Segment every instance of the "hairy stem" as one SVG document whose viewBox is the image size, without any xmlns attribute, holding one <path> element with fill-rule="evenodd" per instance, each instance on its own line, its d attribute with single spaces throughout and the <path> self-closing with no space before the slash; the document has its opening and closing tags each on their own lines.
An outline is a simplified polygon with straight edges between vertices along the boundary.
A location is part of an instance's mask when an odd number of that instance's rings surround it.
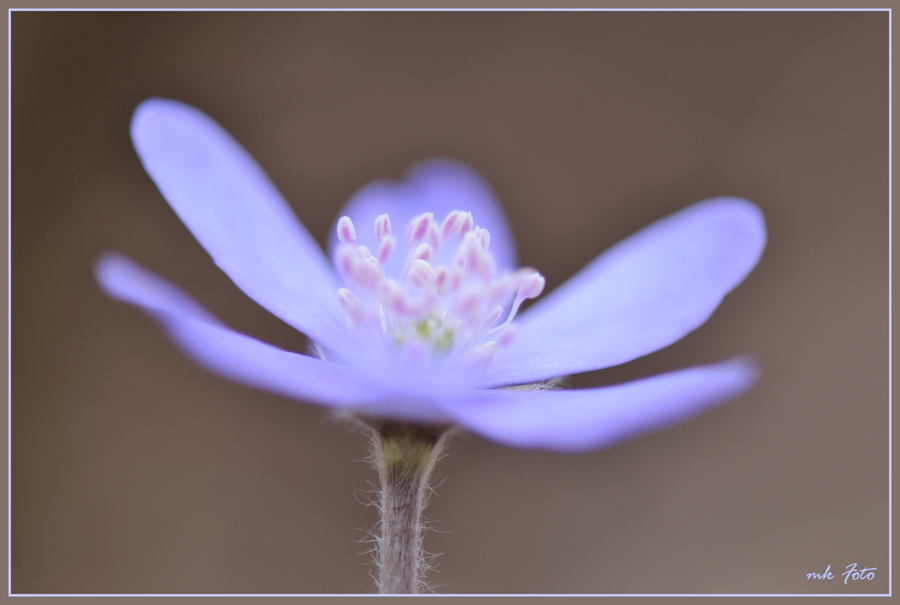
<svg viewBox="0 0 900 605">
<path fill-rule="evenodd" d="M 377 556 L 379 568 L 378 586 L 380 593 L 397 594 L 417 594 L 423 584 L 422 515 L 427 498 L 429 476 L 449 436 L 448 428 L 399 423 L 381 422 L 373 425 L 373 451 L 381 482 L 380 501 L 380 534 L 377 541 Z"/>
</svg>

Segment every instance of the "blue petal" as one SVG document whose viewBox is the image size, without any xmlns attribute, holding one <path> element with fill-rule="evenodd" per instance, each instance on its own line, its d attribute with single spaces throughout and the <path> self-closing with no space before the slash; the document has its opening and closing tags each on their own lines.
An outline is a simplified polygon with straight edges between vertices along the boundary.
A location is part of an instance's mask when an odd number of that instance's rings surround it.
<svg viewBox="0 0 900 605">
<path fill-rule="evenodd" d="M 663 428 L 687 419 L 717 404 L 741 394 L 753 385 L 757 374 L 755 366 L 747 359 L 737 359 L 714 365 L 690 368 L 619 385 L 592 389 L 565 391 L 537 391 L 503 390 L 480 391 L 464 400 L 445 404 L 448 413 L 454 416 L 459 424 L 484 437 L 514 447 L 576 452 L 600 448 L 642 433 Z"/>
<path fill-rule="evenodd" d="M 513 269 L 516 265 L 516 249 L 512 233 L 505 216 L 488 185 L 474 170 L 459 162 L 447 159 L 434 159 L 419 163 L 409 169 L 402 182 L 379 180 L 364 186 L 350 198 L 339 216 L 349 216 L 355 225 L 357 242 L 377 254 L 378 242 L 374 232 L 374 221 L 380 215 L 386 213 L 390 216 L 393 234 L 398 239 L 398 249 L 389 260 L 385 269 L 388 275 L 399 275 L 406 256 L 405 231 L 410 219 L 430 211 L 439 225 L 452 210 L 460 210 L 472 213 L 476 226 L 487 229 L 491 235 L 490 248 L 499 269 Z M 339 243 L 334 227 L 330 232 L 329 250 L 333 259 Z"/>
<path fill-rule="evenodd" d="M 282 350 L 231 330 L 223 325 L 197 303 L 177 288 L 121 255 L 108 253 L 97 262 L 96 273 L 98 281 L 110 296 L 137 305 L 157 319 L 180 348 L 197 362 L 212 371 L 237 382 L 286 396 L 334 408 L 344 408 L 374 416 L 433 422 L 447 421 L 447 416 L 440 409 L 422 402 L 403 399 L 373 383 L 352 368 Z"/>
<path fill-rule="evenodd" d="M 516 336 L 487 369 L 483 386 L 520 384 L 617 365 L 650 353 L 674 343 L 704 323 L 720 303 L 723 297 L 741 282 L 759 261 L 766 241 L 766 229 L 761 211 L 749 201 L 733 198 L 718 198 L 700 202 L 657 222 L 609 249 L 551 294 L 540 300 L 520 316 Z"/>
<path fill-rule="evenodd" d="M 142 103 L 135 112 L 131 126 L 132 139 L 145 168 L 177 214 L 222 270 L 249 296 L 278 317 L 332 350 L 340 350 L 345 333 L 344 324 L 345 315 L 337 303 L 336 292 L 339 282 L 327 258 L 250 155 L 216 123 L 197 109 L 172 100 L 151 99 Z"/>
</svg>

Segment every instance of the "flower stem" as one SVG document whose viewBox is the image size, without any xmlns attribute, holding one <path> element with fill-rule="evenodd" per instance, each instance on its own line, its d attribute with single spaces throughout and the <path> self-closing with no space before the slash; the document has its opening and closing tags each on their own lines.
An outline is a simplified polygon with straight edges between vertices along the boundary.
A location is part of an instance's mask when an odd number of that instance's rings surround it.
<svg viewBox="0 0 900 605">
<path fill-rule="evenodd" d="M 425 569 L 422 546 L 422 513 L 426 505 L 429 476 L 449 436 L 448 428 L 382 421 L 373 425 L 373 451 L 381 482 L 380 503 L 380 534 L 377 540 L 377 558 L 379 566 L 378 588 L 381 593 L 396 594 L 415 594 L 423 587 L 422 576 Z"/>
</svg>

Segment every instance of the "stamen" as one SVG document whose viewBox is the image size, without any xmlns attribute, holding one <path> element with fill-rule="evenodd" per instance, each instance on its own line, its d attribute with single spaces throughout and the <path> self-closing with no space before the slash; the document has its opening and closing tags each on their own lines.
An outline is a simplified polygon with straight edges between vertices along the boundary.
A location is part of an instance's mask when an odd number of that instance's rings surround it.
<svg viewBox="0 0 900 605">
<path fill-rule="evenodd" d="M 523 296 L 526 299 L 534 298 L 540 295 L 545 285 L 545 278 L 539 273 L 532 269 L 519 269 L 515 275 L 515 282 L 519 291 L 519 295 Z"/>
<path fill-rule="evenodd" d="M 511 323 L 523 301 L 538 296 L 546 285 L 543 276 L 529 268 L 498 274 L 495 260 L 490 250 L 490 232 L 475 225 L 471 213 L 453 210 L 439 226 L 430 212 L 418 215 L 409 222 L 405 234 L 407 245 L 403 267 L 398 274 L 386 275 L 387 262 L 397 245 L 389 216 L 383 213 L 374 220 L 374 230 L 378 243 L 377 255 L 357 243 L 355 227 L 349 217 L 341 217 L 336 228 L 341 245 L 336 254 L 337 267 L 344 281 L 354 289 L 340 288 L 337 293 L 339 303 L 347 314 L 348 329 L 357 330 L 365 325 L 382 345 L 397 347 L 409 358 L 432 355 L 480 367 L 488 365 L 500 349 L 512 340 L 515 330 Z M 438 265 L 439 259 L 448 260 L 442 248 L 454 234 L 457 238 L 448 265 Z M 510 310 L 504 322 L 496 326 L 507 304 Z"/>
<path fill-rule="evenodd" d="M 515 316 L 520 306 L 524 300 L 539 296 L 545 285 L 545 278 L 536 271 L 532 269 L 519 269 L 514 276 L 514 282 L 517 287 L 517 293 L 508 317 L 503 324 L 491 330 L 489 334 L 493 333 L 502 329 L 509 325 Z"/>
</svg>

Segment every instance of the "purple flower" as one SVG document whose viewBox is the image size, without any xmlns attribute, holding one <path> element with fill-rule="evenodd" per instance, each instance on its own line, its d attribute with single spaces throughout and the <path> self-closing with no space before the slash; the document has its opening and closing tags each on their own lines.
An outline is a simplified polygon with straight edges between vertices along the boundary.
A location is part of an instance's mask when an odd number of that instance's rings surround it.
<svg viewBox="0 0 900 605">
<path fill-rule="evenodd" d="M 403 183 L 377 181 L 355 193 L 333 230 L 327 258 L 250 155 L 218 125 L 199 110 L 171 100 L 151 99 L 138 106 L 130 129 L 139 157 L 166 199 L 215 262 L 248 296 L 317 343 L 318 358 L 285 351 L 229 329 L 179 289 L 119 254 L 109 253 L 97 262 L 97 279 L 110 296 L 136 305 L 155 317 L 188 355 L 208 369 L 247 385 L 360 416 L 430 424 L 458 425 L 490 439 L 516 447 L 579 451 L 601 447 L 639 433 L 670 425 L 746 391 L 755 382 L 756 368 L 744 358 L 662 374 L 620 385 L 580 390 L 504 389 L 620 364 L 670 345 L 704 323 L 721 301 L 755 266 L 766 243 L 763 214 L 752 203 L 731 197 L 702 201 L 657 222 L 606 251 L 558 289 L 516 316 L 519 303 L 539 295 L 545 281 L 534 269 L 517 269 L 514 241 L 503 214 L 485 183 L 469 167 L 447 160 L 434 160 L 412 167 Z"/>
</svg>

